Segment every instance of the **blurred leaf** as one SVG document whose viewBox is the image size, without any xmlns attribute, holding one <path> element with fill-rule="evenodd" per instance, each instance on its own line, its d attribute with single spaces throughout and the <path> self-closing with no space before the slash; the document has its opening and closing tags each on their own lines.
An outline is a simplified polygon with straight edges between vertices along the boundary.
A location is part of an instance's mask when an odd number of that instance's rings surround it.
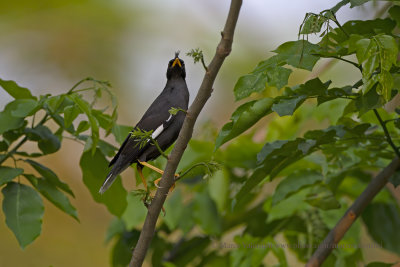
<svg viewBox="0 0 400 267">
<path fill-rule="evenodd" d="M 270 247 L 276 242 L 271 238 L 267 238 L 263 239 L 255 237 L 246 234 L 243 236 L 235 236 L 234 240 L 237 246 L 237 248 L 233 250 L 230 254 L 230 258 L 231 266 L 237 267 L 244 266 L 261 266 L 264 258 L 271 249 Z"/>
<path fill-rule="evenodd" d="M 396 263 L 392 263 L 376 262 L 372 262 L 368 264 L 364 267 L 391 267 L 395 266 Z"/>
<path fill-rule="evenodd" d="M 11 110 L 11 115 L 16 118 L 23 118 L 33 114 L 37 109 L 38 107 L 38 103 L 36 100 L 30 99 L 17 99 L 7 104 L 7 109 Z"/>
<path fill-rule="evenodd" d="M 228 198 L 229 188 L 229 180 L 228 176 L 225 172 L 224 170 L 220 170 L 216 172 L 215 172 L 213 176 L 208 180 L 208 186 L 209 194 L 211 198 L 216 204 L 219 212 L 222 213 L 226 210 L 226 206 Z"/>
<path fill-rule="evenodd" d="M 351 6 L 349 7 L 353 8 L 353 7 L 362 5 L 372 0 L 350 0 Z"/>
<path fill-rule="evenodd" d="M 82 122 L 81 120 L 75 132 L 76 135 L 78 135 L 83 132 L 89 129 L 90 127 L 90 125 L 88 121 L 84 120 Z"/>
<path fill-rule="evenodd" d="M 382 203 L 370 203 L 366 208 L 362 214 L 362 218 L 364 222 L 367 227 L 368 232 L 375 242 L 382 245 L 384 249 L 400 254 L 400 232 L 396 230 L 400 227 L 400 214 L 398 209 L 396 205 L 391 203 L 390 204 Z"/>
<path fill-rule="evenodd" d="M 193 216 L 196 222 L 204 231 L 206 233 L 210 235 L 220 235 L 222 230 L 222 222 L 218 212 L 215 204 L 208 195 L 203 193 L 204 194 L 196 194 L 194 199 L 193 210 Z"/>
<path fill-rule="evenodd" d="M 3 203 L 3 211 L 6 217 L 6 224 L 13 232 L 22 248 L 24 248 L 35 240 L 40 235 L 44 210 L 43 202 L 38 193 L 30 187 L 18 183 L 10 182 L 2 191 L 4 196 Z"/>
<path fill-rule="evenodd" d="M 274 194 L 272 198 L 272 205 L 274 205 L 280 201 L 295 193 L 303 188 L 310 186 L 314 184 L 323 180 L 323 176 L 319 172 L 312 170 L 301 170 L 297 172 L 290 175 L 284 179 L 280 182 L 275 190 Z"/>
<path fill-rule="evenodd" d="M 273 103 L 273 99 L 269 98 L 263 98 L 263 99 L 252 101 L 244 104 L 238 107 L 231 117 L 231 122 L 224 125 L 219 134 L 216 140 L 215 149 L 217 149 L 223 144 L 244 132 L 257 122 L 258 120 L 272 112 L 271 107 Z"/>
<path fill-rule="evenodd" d="M 306 196 L 305 201 L 311 205 L 318 208 L 325 210 L 336 209 L 340 208 L 340 204 L 336 199 L 332 191 L 326 186 L 317 184 L 311 188 L 311 192 Z"/>
<path fill-rule="evenodd" d="M 123 214 L 127 206 L 127 191 L 123 188 L 120 177 L 116 179 L 111 187 L 102 195 L 98 193 L 98 189 L 99 190 L 104 180 L 107 175 L 107 170 L 108 162 L 105 157 L 100 150 L 96 149 L 94 156 L 88 152 L 83 153 L 80 160 L 80 166 L 82 171 L 83 181 L 90 192 L 93 198 L 96 202 L 105 204 L 110 212 L 111 213 L 119 217 Z"/>
<path fill-rule="evenodd" d="M 187 219 L 182 217 L 183 212 L 184 208 L 181 191 L 179 190 L 174 190 L 174 191 L 171 196 L 168 197 L 166 201 L 164 206 L 165 208 L 165 215 L 163 219 L 163 220 L 171 231 L 175 230 L 179 224 L 179 221 Z"/>
<path fill-rule="evenodd" d="M 7 183 L 11 181 L 16 177 L 24 172 L 24 170 L 20 168 L 13 168 L 5 166 L 0 166 L 0 186 Z"/>
<path fill-rule="evenodd" d="M 122 144 L 129 134 L 133 129 L 133 127 L 132 126 L 118 125 L 114 125 L 112 129 L 112 132 L 116 140 L 119 144 Z"/>
<path fill-rule="evenodd" d="M 7 151 L 9 146 L 7 142 L 4 140 L 2 141 L 0 141 L 0 152 Z"/>
<path fill-rule="evenodd" d="M 121 217 L 121 218 L 125 225 L 128 231 L 139 225 L 143 223 L 146 217 L 147 211 L 146 207 L 144 206 L 143 202 L 140 197 L 132 193 L 128 193 L 126 201 L 127 201 L 127 206 L 124 212 Z"/>
<path fill-rule="evenodd" d="M 124 222 L 120 219 L 116 217 L 114 217 L 110 223 L 108 228 L 107 229 L 105 238 L 105 242 L 106 244 L 111 241 L 111 240 L 114 236 L 122 234 L 125 230 L 125 226 Z"/>
<path fill-rule="evenodd" d="M 114 267 L 124 267 L 128 266 L 129 263 L 132 256 L 132 251 L 136 244 L 139 237 L 140 232 L 136 231 L 128 232 L 124 231 L 119 237 L 112 249 L 111 256 L 111 265 Z"/>
<path fill-rule="evenodd" d="M 114 156 L 114 154 L 117 149 L 117 148 L 110 144 L 100 139 L 98 143 L 98 147 L 104 155 L 109 157 Z"/>
<path fill-rule="evenodd" d="M 81 110 L 83 112 L 87 115 L 91 127 L 92 149 L 92 155 L 94 155 L 99 138 L 99 127 L 97 119 L 93 116 L 92 111 L 90 106 L 87 102 L 82 99 L 80 95 L 73 93 L 74 94 L 70 94 L 71 99 L 76 103 Z"/>
<path fill-rule="evenodd" d="M 45 166 L 39 163 L 29 159 L 28 159 L 24 161 L 28 162 L 41 176 L 42 176 L 55 186 L 59 188 L 72 196 L 74 196 L 73 192 L 67 184 L 61 181 L 53 171 Z"/>
<path fill-rule="evenodd" d="M 366 93 L 366 94 L 359 97 L 355 99 L 355 105 L 359 112 L 359 117 L 360 117 L 370 110 L 373 109 L 379 108 L 384 105 L 385 102 L 383 98 L 377 94 L 375 89 L 374 91 L 373 89 Z"/>
<path fill-rule="evenodd" d="M 310 205 L 309 205 L 303 200 L 306 196 L 307 192 L 306 190 L 302 190 L 285 199 L 273 206 L 271 206 L 271 202 L 266 202 L 264 205 L 264 210 L 268 215 L 267 219 L 267 223 L 271 222 L 275 220 L 291 217 L 297 213 L 297 212 L 305 210 L 310 209 Z"/>
<path fill-rule="evenodd" d="M 32 96 L 32 95 L 29 89 L 19 86 L 15 81 L 9 80 L 8 81 L 6 80 L 0 79 L 0 86 L 8 93 L 13 97 L 16 99 L 32 99 L 36 100 L 36 97 Z"/>
<path fill-rule="evenodd" d="M 392 183 L 395 188 L 400 185 L 400 171 L 396 171 L 389 179 L 389 182 Z"/>
<path fill-rule="evenodd" d="M 186 266 L 191 262 L 192 262 L 194 258 L 198 257 L 202 257 L 204 253 L 204 251 L 210 243 L 210 239 L 206 236 L 207 237 L 194 237 L 188 240 L 184 240 L 175 250 L 175 254 L 174 254 L 172 259 L 167 259 L 177 266 Z"/>
<path fill-rule="evenodd" d="M 400 24 L 400 7 L 396 5 L 395 5 L 391 7 L 388 12 L 389 12 L 390 16 L 396 21 L 398 27 Z"/>
</svg>

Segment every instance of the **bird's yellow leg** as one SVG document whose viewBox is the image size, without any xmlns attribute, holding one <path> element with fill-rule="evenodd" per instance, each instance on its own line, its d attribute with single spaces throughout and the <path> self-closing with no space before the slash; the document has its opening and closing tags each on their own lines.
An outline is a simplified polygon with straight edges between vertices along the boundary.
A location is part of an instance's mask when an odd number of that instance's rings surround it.
<svg viewBox="0 0 400 267">
<path fill-rule="evenodd" d="M 146 162 L 138 160 L 139 164 L 140 164 L 149 168 L 161 174 L 162 176 L 164 172 L 164 171 Z"/>
<path fill-rule="evenodd" d="M 147 185 L 146 180 L 142 172 L 142 168 L 138 166 L 137 168 L 139 175 L 146 190 L 147 192 L 148 188 Z"/>
<path fill-rule="evenodd" d="M 161 174 L 162 176 L 164 173 L 164 171 L 146 162 L 138 160 L 139 164 L 140 164 L 149 168 Z M 175 174 L 175 177 L 179 177 L 179 174 Z"/>
<path fill-rule="evenodd" d="M 159 188 L 158 184 L 161 179 L 161 177 L 159 178 L 154 181 L 154 185 L 158 188 Z M 169 192 L 172 192 L 173 191 L 175 187 L 175 183 L 174 183 L 169 190 Z"/>
</svg>

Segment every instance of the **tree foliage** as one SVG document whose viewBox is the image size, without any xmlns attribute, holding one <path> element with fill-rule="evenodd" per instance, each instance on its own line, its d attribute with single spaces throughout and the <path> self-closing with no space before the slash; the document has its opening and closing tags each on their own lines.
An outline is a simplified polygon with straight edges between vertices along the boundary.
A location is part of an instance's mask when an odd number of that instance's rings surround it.
<svg viewBox="0 0 400 267">
<path fill-rule="evenodd" d="M 387 17 L 368 20 L 337 21 L 335 14 L 342 8 L 359 6 L 370 1 L 342 0 L 334 7 L 318 14 L 308 13 L 300 27 L 298 40 L 284 43 L 274 50 L 275 55 L 259 62 L 251 72 L 239 78 L 233 90 L 236 101 L 243 101 L 219 132 L 212 128 L 203 127 L 204 139 L 191 141 L 179 166 L 179 171 L 185 174 L 167 200 L 164 208 L 166 212 L 159 225 L 152 243 L 151 263 L 155 266 L 185 266 L 189 264 L 196 266 L 257 266 L 263 264 L 266 256 L 271 255 L 280 266 L 288 266 L 287 253 L 295 254 L 299 262 L 306 262 L 329 231 L 366 186 L 375 172 L 386 166 L 395 156 L 399 156 L 400 110 L 388 110 L 385 105 L 396 97 L 400 89 L 399 40 L 397 33 L 400 26 L 400 6 L 390 5 Z M 126 266 L 130 261 L 131 248 L 135 246 L 147 210 L 142 202 L 147 192 L 138 191 L 126 192 L 119 178 L 103 196 L 97 193 L 107 171 L 107 157 L 113 156 L 116 148 L 100 136 L 113 133 L 117 142 L 122 142 L 131 127 L 117 125 L 116 101 L 107 83 L 85 78 L 65 94 L 34 97 L 29 90 L 12 81 L 0 80 L 0 86 L 14 98 L 0 114 L 0 164 L 0 184 L 3 188 L 3 209 L 8 227 L 13 231 L 21 247 L 28 245 L 40 234 L 43 214 L 41 195 L 74 219 L 78 219 L 77 212 L 68 199 L 75 195 L 51 168 L 40 163 L 40 157 L 59 151 L 64 138 L 71 138 L 85 145 L 80 159 L 83 181 L 95 201 L 104 204 L 115 217 L 106 234 L 107 242 L 115 240 L 110 259 L 113 266 Z M 372 240 L 387 250 L 400 255 L 400 240 L 396 231 L 400 223 L 399 209 L 393 196 L 385 190 L 379 194 L 340 242 L 341 246 L 326 260 L 326 266 L 355 266 L 364 261 L 361 245 L 361 225 L 365 226 Z M 351 84 L 339 87 L 340 82 L 317 77 L 293 86 L 288 86 L 290 75 L 298 69 L 312 71 L 319 61 L 328 58 L 340 64 L 348 64 L 360 71 Z M 110 99 L 111 107 L 108 113 L 96 106 L 105 93 Z M 28 153 L 19 148 L 26 142 L 37 142 L 38 152 Z M 191 55 L 205 66 L 201 50 L 192 50 Z M 267 117 L 274 119 L 265 126 L 253 128 L 255 124 Z M 313 44 L 306 39 L 309 34 L 319 34 L 319 41 Z M 398 187 L 400 175 L 396 173 L 390 180 L 393 185 Z M 254 142 L 260 137 L 259 131 L 267 129 L 262 142 Z M 311 129 L 303 126 L 312 120 L 318 127 Z M 166 159 L 160 157 L 154 164 L 164 166 Z M 27 163 L 36 171 L 32 174 L 24 170 Z M 145 175 L 151 180 L 158 178 L 145 169 Z M 87 102 L 85 92 L 92 92 L 92 102 Z M 217 162 L 220 168 L 215 168 L 208 162 Z M 51 121 L 57 125 L 56 129 L 48 126 Z M 371 266 L 384 264 L 371 262 Z"/>
</svg>

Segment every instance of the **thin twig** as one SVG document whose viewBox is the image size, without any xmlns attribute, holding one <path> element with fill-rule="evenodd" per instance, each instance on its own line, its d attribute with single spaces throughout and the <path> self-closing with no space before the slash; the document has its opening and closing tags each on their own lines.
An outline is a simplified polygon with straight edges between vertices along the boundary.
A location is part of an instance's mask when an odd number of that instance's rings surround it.
<svg viewBox="0 0 400 267">
<path fill-rule="evenodd" d="M 316 267 L 322 264 L 339 242 L 358 217 L 372 200 L 382 189 L 387 183 L 390 178 L 400 166 L 400 161 L 397 156 L 394 160 L 373 179 L 371 181 L 367 187 L 346 212 L 336 225 L 330 232 L 322 243 L 318 247 L 306 265 L 306 267 Z"/>
<path fill-rule="evenodd" d="M 150 140 L 153 145 L 155 145 L 160 154 L 165 158 L 168 159 L 168 155 L 166 154 L 165 153 L 161 148 L 158 143 L 157 140 L 156 140 L 151 137 L 150 136 Z"/>
<path fill-rule="evenodd" d="M 148 211 L 140 236 L 133 253 L 130 263 L 131 267 L 142 265 L 152 239 L 154 235 L 156 223 L 170 188 L 174 183 L 174 174 L 190 139 L 192 135 L 194 126 L 198 116 L 212 93 L 212 87 L 218 73 L 225 59 L 231 52 L 234 33 L 240 10 L 242 4 L 242 0 L 232 0 L 223 32 L 221 33 L 222 37 L 220 42 L 217 47 L 214 57 L 207 68 L 208 70 L 205 74 L 202 83 L 194 100 L 188 111 L 182 128 L 176 143 L 169 157 L 165 171 L 160 182 L 160 186 L 157 190 L 154 198 L 149 206 Z"/>
<path fill-rule="evenodd" d="M 384 131 L 387 141 L 393 149 L 397 156 L 398 157 L 400 157 L 400 152 L 393 142 L 393 141 L 387 128 L 385 123 L 380 116 L 377 110 L 375 109 L 373 109 L 374 113 L 382 127 Z"/>
</svg>

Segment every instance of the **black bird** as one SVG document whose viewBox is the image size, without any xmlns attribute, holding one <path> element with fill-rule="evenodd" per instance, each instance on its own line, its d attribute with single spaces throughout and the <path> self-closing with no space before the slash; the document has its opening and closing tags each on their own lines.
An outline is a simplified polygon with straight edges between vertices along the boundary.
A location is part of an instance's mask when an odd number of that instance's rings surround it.
<svg viewBox="0 0 400 267">
<path fill-rule="evenodd" d="M 152 131 L 152 138 L 156 140 L 161 149 L 164 151 L 176 141 L 185 118 L 186 113 L 182 111 L 177 112 L 176 115 L 171 115 L 169 111 L 172 108 L 187 110 L 189 99 L 189 93 L 185 79 L 186 75 L 184 61 L 178 57 L 179 52 L 177 52 L 174 59 L 169 61 L 167 72 L 167 82 L 165 87 L 161 93 L 150 106 L 133 130 Z M 136 138 L 131 138 L 132 133 L 130 133 L 115 156 L 110 162 L 109 167 L 113 166 L 98 193 L 104 193 L 111 185 L 118 175 L 132 164 L 137 162 L 137 169 L 146 188 L 146 183 L 142 173 L 143 166 L 147 166 L 159 172 L 163 172 L 146 162 L 152 160 L 160 156 L 160 152 L 152 142 L 148 142 L 145 146 L 140 147 Z"/>
</svg>

